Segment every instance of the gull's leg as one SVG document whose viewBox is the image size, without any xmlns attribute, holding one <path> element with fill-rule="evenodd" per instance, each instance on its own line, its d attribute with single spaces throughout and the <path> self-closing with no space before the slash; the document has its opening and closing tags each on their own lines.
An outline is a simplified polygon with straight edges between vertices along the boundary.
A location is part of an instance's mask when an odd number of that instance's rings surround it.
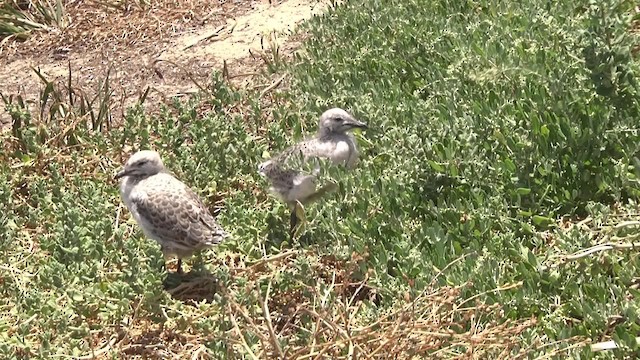
<svg viewBox="0 0 640 360">
<path fill-rule="evenodd" d="M 163 255 L 163 260 L 164 260 L 161 266 L 160 265 L 160 270 L 161 272 L 166 271 L 168 272 L 167 262 L 168 258 L 166 253 L 165 250 L 166 250 L 164 246 L 162 244 L 160 248 Z"/>
<path fill-rule="evenodd" d="M 306 225 L 306 218 L 305 211 L 304 207 L 301 202 L 296 200 L 293 206 L 291 217 L 291 239 L 294 240 L 304 228 Z"/>
<path fill-rule="evenodd" d="M 179 274 L 183 274 L 182 265 L 182 259 L 180 258 L 178 258 L 177 269 L 177 273 Z"/>
<path fill-rule="evenodd" d="M 298 221 L 295 205 L 291 211 L 290 220 L 290 232 L 291 240 L 293 240 L 294 239 L 295 231 Z"/>
</svg>

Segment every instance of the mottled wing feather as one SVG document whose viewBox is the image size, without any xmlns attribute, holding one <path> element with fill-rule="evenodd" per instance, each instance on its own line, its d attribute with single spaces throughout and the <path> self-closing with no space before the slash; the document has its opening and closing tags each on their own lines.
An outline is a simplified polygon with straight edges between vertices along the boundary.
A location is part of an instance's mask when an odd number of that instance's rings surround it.
<svg viewBox="0 0 640 360">
<path fill-rule="evenodd" d="M 293 181 L 295 177 L 300 173 L 295 170 L 284 170 L 276 165 L 270 173 L 270 178 L 272 185 L 273 189 L 277 192 L 281 193 L 285 193 L 291 190 L 294 185 Z"/>
<path fill-rule="evenodd" d="M 195 193 L 181 183 L 175 183 L 170 186 L 165 183 L 147 187 L 146 196 L 133 199 L 134 204 L 139 214 L 153 226 L 153 231 L 162 243 L 172 247 L 184 250 L 197 250 L 220 242 L 223 233 L 207 209 Z"/>
<path fill-rule="evenodd" d="M 185 187 L 186 198 L 188 198 L 192 204 L 192 208 L 194 209 L 192 220 L 195 223 L 200 222 L 211 234 L 212 239 L 211 240 L 212 244 L 216 244 L 220 242 L 222 236 L 223 238 L 226 234 L 217 223 L 198 195 L 190 189 Z"/>
<path fill-rule="evenodd" d="M 321 143 L 316 138 L 303 141 L 288 148 L 282 153 L 277 157 L 280 162 L 286 162 L 296 158 L 298 155 L 302 155 L 303 159 L 306 160 L 317 157 L 330 157 L 330 149 L 326 146 L 321 146 Z"/>
<path fill-rule="evenodd" d="M 330 157 L 330 147 L 326 144 L 322 144 L 316 139 L 310 139 L 294 145 L 286 149 L 274 159 L 274 163 L 281 169 L 284 171 L 292 170 L 292 178 L 297 175 L 302 174 L 307 174 L 314 175 L 318 173 L 320 165 L 317 160 L 320 158 L 326 158 Z"/>
</svg>

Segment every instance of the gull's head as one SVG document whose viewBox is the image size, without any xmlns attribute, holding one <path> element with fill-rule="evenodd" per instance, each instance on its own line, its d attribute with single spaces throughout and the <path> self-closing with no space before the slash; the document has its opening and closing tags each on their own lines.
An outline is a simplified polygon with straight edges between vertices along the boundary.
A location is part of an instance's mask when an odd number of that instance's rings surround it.
<svg viewBox="0 0 640 360">
<path fill-rule="evenodd" d="M 273 165 L 273 160 L 268 160 L 258 165 L 258 173 L 263 176 L 267 176 L 271 169 Z"/>
<path fill-rule="evenodd" d="M 367 125 L 364 123 L 358 120 L 346 111 L 339 108 L 334 108 L 324 112 L 321 116 L 319 122 L 319 134 L 324 135 L 340 133 L 344 133 L 352 129 L 357 128 L 367 129 Z"/>
<path fill-rule="evenodd" d="M 141 177 L 146 177 L 154 175 L 164 171 L 164 166 L 158 152 L 147 150 L 143 150 L 137 152 L 131 156 L 122 169 L 116 174 L 115 179 L 119 179 L 126 176 Z"/>
</svg>

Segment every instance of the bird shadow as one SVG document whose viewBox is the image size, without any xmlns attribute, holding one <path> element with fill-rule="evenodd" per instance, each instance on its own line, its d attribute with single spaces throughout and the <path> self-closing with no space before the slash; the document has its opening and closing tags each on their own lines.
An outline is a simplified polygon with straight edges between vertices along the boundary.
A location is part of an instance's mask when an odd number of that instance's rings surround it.
<svg viewBox="0 0 640 360">
<path fill-rule="evenodd" d="M 285 247 L 291 247 L 291 236 L 288 230 L 287 223 L 284 216 L 280 217 L 276 216 L 272 214 L 269 214 L 266 220 L 267 226 L 269 230 L 266 235 L 267 245 L 280 249 L 285 245 Z"/>
<path fill-rule="evenodd" d="M 165 290 L 175 299 L 183 302 L 187 304 L 195 305 L 204 301 L 211 303 L 215 300 L 215 296 L 219 291 L 218 279 L 207 270 L 202 267 L 189 272 L 180 274 L 175 272 L 168 273 L 166 278 L 163 283 Z"/>
</svg>

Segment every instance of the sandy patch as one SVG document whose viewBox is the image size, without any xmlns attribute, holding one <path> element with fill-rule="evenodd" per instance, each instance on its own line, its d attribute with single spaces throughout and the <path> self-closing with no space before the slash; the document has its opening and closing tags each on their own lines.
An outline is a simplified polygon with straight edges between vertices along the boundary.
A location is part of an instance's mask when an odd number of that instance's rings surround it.
<svg viewBox="0 0 640 360">
<path fill-rule="evenodd" d="M 43 83 L 32 69 L 38 68 L 47 80 L 67 83 L 70 70 L 74 86 L 93 94 L 109 72 L 112 101 L 111 110 L 114 120 L 122 116 L 126 107 L 134 103 L 148 86 L 152 89 L 144 105 L 154 109 L 167 97 L 197 91 L 196 82 L 205 86 L 213 69 L 222 70 L 225 63 L 227 71 L 232 74 L 251 72 L 259 73 L 263 64 L 258 61 L 246 61 L 251 53 L 269 52 L 271 47 L 282 45 L 300 22 L 324 11 L 329 4 L 324 0 L 287 0 L 279 3 L 236 1 L 231 5 L 222 2 L 215 7 L 191 9 L 188 16 L 177 14 L 166 6 L 132 14 L 112 14 L 97 23 L 94 19 L 104 13 L 96 11 L 91 17 L 85 12 L 71 20 L 74 25 L 62 32 L 34 36 L 35 40 L 20 44 L 7 56 L 0 57 L 0 92 L 5 95 L 20 94 L 26 99 L 36 101 Z M 11 120 L 2 105 L 0 109 L 0 121 L 6 123 Z M 162 14 L 172 14 L 171 22 L 162 23 Z M 86 41 L 77 41 L 85 35 Z M 193 2 L 194 8 L 202 5 Z"/>
</svg>

